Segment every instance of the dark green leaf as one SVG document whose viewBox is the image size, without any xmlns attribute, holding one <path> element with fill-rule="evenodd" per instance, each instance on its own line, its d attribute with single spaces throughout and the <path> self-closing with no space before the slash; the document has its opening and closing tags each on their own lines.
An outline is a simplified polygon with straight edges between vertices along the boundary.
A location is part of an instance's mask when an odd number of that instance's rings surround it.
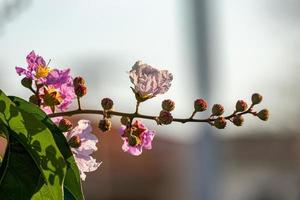
<svg viewBox="0 0 300 200">
<path fill-rule="evenodd" d="M 7 159 L 6 168 L 5 175 L 4 173 L 3 179 L 0 185 L 0 193 L 1 199 L 9 200 L 22 199 L 22 200 L 33 199 L 35 195 L 40 195 L 39 192 L 43 186 L 46 191 L 47 189 L 43 176 L 32 158 L 26 150 L 17 140 L 10 136 L 10 140 L 7 152 L 6 151 L 5 159 Z M 38 199 L 54 199 L 50 195 L 50 193 L 45 193 Z"/>
</svg>

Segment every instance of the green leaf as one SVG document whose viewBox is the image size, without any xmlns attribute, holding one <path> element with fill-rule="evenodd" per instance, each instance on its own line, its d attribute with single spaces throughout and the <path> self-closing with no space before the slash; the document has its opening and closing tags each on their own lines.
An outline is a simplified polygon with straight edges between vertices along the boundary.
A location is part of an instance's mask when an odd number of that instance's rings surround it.
<svg viewBox="0 0 300 200">
<path fill-rule="evenodd" d="M 31 114 L 21 109 L 17 108 L 13 102 L 0 90 L 0 119 L 5 126 L 9 128 L 9 138 L 13 140 L 9 142 L 9 147 L 14 150 L 10 143 L 14 142 L 23 148 L 19 155 L 14 151 L 8 153 L 11 158 L 8 160 L 6 174 L 5 172 L 3 181 L 0 183 L 2 188 L 0 191 L 9 194 L 12 189 L 17 197 L 13 199 L 26 199 L 22 191 L 26 191 L 26 186 L 31 183 L 25 178 L 20 180 L 21 174 L 19 173 L 29 173 L 36 182 L 37 173 L 40 172 L 37 185 L 35 195 L 33 193 L 29 192 L 33 199 L 51 199 L 56 200 L 63 199 L 63 184 L 66 173 L 66 163 L 55 141 L 51 132 L 42 122 L 38 120 Z M 24 163 L 20 161 L 24 153 L 24 159 Z M 38 192 L 41 198 L 34 197 Z M 31 160 L 26 157 L 25 154 L 30 156 Z M 23 171 L 19 168 L 24 167 Z M 33 167 L 35 164 L 36 168 Z"/>
<path fill-rule="evenodd" d="M 20 199 L 24 200 L 29 199 L 33 199 L 33 195 L 39 195 L 41 198 L 38 199 L 53 199 L 50 195 L 50 193 L 46 193 L 42 194 L 40 192 L 42 188 L 47 191 L 47 186 L 45 185 L 43 176 L 39 169 L 30 155 L 26 150 L 16 139 L 11 136 L 9 144 L 7 151 L 5 155 L 6 163 L 6 170 L 0 185 L 0 193 L 1 199 L 11 200 Z"/>
<path fill-rule="evenodd" d="M 72 153 L 67 143 L 67 141 L 64 135 L 46 114 L 34 104 L 33 104 L 22 99 L 17 97 L 9 97 L 16 105 L 20 109 L 25 111 L 33 115 L 38 120 L 45 124 L 52 133 L 55 141 L 65 159 L 67 163 L 67 171 L 66 176 L 64 182 L 64 186 L 67 191 L 65 189 L 65 199 L 83 200 L 84 198 L 82 190 L 81 183 L 80 174 Z M 69 198 L 72 194 L 73 198 Z"/>
</svg>

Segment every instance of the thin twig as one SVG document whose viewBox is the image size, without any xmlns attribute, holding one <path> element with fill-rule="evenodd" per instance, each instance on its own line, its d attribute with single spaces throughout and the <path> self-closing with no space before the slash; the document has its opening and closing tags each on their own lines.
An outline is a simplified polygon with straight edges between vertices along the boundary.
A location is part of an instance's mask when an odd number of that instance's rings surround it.
<svg viewBox="0 0 300 200">
<path fill-rule="evenodd" d="M 105 111 L 101 110 L 97 110 L 81 109 L 82 110 L 78 109 L 76 110 L 68 111 L 64 112 L 54 113 L 48 115 L 51 119 L 52 117 L 65 116 L 69 116 L 81 114 L 92 114 L 103 115 Z M 107 114 L 117 116 L 125 116 L 130 118 L 131 119 L 136 118 L 140 118 L 152 120 L 156 121 L 155 120 L 157 116 L 153 116 L 140 114 L 135 112 L 136 113 L 128 113 L 113 111 L 107 111 Z M 173 118 L 173 122 L 178 122 L 182 123 L 191 122 L 205 122 L 207 123 L 212 122 L 216 120 L 216 118 L 215 118 L 195 119 L 190 117 L 188 118 Z M 230 119 L 236 115 L 242 115 L 250 113 L 250 114 L 254 114 L 255 113 L 251 111 L 253 110 L 249 108 L 247 111 L 229 115 L 224 118 L 228 120 Z"/>
</svg>

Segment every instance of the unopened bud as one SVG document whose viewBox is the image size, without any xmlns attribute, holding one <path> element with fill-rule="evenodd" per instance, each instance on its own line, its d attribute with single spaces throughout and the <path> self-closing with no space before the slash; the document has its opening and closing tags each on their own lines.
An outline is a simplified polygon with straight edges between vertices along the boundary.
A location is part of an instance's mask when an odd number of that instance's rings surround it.
<svg viewBox="0 0 300 200">
<path fill-rule="evenodd" d="M 32 79 L 26 77 L 21 80 L 21 84 L 26 88 L 31 88 L 32 86 Z"/>
<path fill-rule="evenodd" d="M 104 110 L 111 110 L 113 107 L 113 101 L 109 98 L 103 98 L 101 102 L 101 104 Z"/>
<path fill-rule="evenodd" d="M 120 120 L 122 125 L 126 125 L 125 126 L 129 125 L 131 120 L 130 119 L 129 117 L 123 116 L 122 116 Z"/>
<path fill-rule="evenodd" d="M 75 89 L 75 92 L 76 96 L 81 97 L 83 97 L 85 94 L 86 96 L 87 90 L 86 86 L 82 85 L 79 85 L 73 89 Z"/>
<path fill-rule="evenodd" d="M 244 117 L 240 115 L 235 115 L 237 116 L 233 117 L 232 121 L 234 125 L 238 126 L 242 126 L 242 125 L 244 121 Z"/>
<path fill-rule="evenodd" d="M 262 101 L 263 97 L 259 94 L 258 93 L 254 93 L 252 96 L 251 101 L 252 99 L 252 104 L 254 105 L 258 104 Z"/>
<path fill-rule="evenodd" d="M 238 100 L 236 104 L 236 110 L 237 112 L 241 112 L 246 111 L 248 107 L 247 103 L 243 100 Z"/>
<path fill-rule="evenodd" d="M 266 109 L 262 109 L 264 110 L 259 111 L 257 115 L 261 120 L 266 121 L 268 120 L 269 116 L 269 111 Z"/>
<path fill-rule="evenodd" d="M 73 83 L 74 87 L 78 87 L 80 85 L 85 85 L 85 80 L 81 77 L 75 77 L 73 81 Z"/>
<path fill-rule="evenodd" d="M 196 101 L 195 99 L 194 106 L 195 111 L 200 112 L 201 112 L 206 110 L 208 106 L 208 103 L 203 99 L 197 99 Z"/>
<path fill-rule="evenodd" d="M 134 135 L 130 135 L 128 138 L 128 144 L 131 146 L 135 146 L 141 143 L 141 141 L 138 137 Z"/>
<path fill-rule="evenodd" d="M 212 115 L 215 116 L 219 116 L 223 114 L 224 112 L 224 107 L 220 104 L 214 104 L 212 108 Z"/>
<path fill-rule="evenodd" d="M 216 119 L 214 123 L 214 126 L 219 129 L 224 129 L 225 128 L 227 123 L 225 118 L 224 117 L 220 117 Z"/>
<path fill-rule="evenodd" d="M 105 119 L 100 120 L 99 125 L 98 124 L 99 129 L 103 132 L 106 132 L 110 130 L 112 125 L 112 123 L 109 119 L 105 118 Z"/>
<path fill-rule="evenodd" d="M 30 95 L 29 102 L 30 102 L 34 104 L 38 105 L 39 100 L 36 95 L 32 95 L 31 97 Z"/>
<path fill-rule="evenodd" d="M 170 124 L 173 120 L 173 117 L 171 113 L 167 111 L 163 110 L 160 112 L 160 114 L 158 118 L 159 123 L 166 125 Z"/>
<path fill-rule="evenodd" d="M 72 125 L 73 126 L 71 121 L 67 119 L 64 119 L 60 120 L 60 121 L 58 126 L 61 131 L 64 132 L 70 131 L 72 129 Z"/>
<path fill-rule="evenodd" d="M 68 142 L 69 146 L 73 148 L 79 148 L 81 145 L 81 140 L 79 135 L 74 135 L 76 136 L 71 137 L 69 141 Z"/>
<path fill-rule="evenodd" d="M 170 112 L 174 110 L 175 106 L 175 105 L 174 101 L 170 100 L 171 99 L 167 99 L 163 101 L 162 104 L 162 109 L 166 111 L 169 111 Z"/>
</svg>

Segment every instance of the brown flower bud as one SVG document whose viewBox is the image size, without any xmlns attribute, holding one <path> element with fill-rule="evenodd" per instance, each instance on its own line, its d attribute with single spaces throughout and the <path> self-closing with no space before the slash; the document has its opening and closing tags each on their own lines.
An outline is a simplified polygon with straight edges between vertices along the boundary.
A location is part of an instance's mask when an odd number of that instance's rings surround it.
<svg viewBox="0 0 300 200">
<path fill-rule="evenodd" d="M 212 108 L 212 115 L 215 116 L 219 116 L 223 114 L 224 112 L 224 107 L 220 104 L 214 104 Z"/>
<path fill-rule="evenodd" d="M 264 109 L 260 111 L 259 112 L 257 115 L 261 120 L 266 121 L 268 120 L 269 116 L 269 111 L 266 109 Z"/>
<path fill-rule="evenodd" d="M 138 137 L 134 135 L 130 135 L 128 138 L 128 144 L 131 146 L 135 146 L 141 143 L 141 141 Z"/>
<path fill-rule="evenodd" d="M 86 86 L 82 85 L 79 85 L 73 89 L 75 89 L 75 92 L 76 96 L 81 97 L 83 97 L 85 94 L 86 96 L 87 90 Z"/>
<path fill-rule="evenodd" d="M 101 102 L 101 104 L 104 110 L 111 110 L 113 107 L 113 101 L 109 98 L 103 98 Z"/>
<path fill-rule="evenodd" d="M 208 103 L 203 99 L 197 99 L 196 101 L 195 99 L 194 106 L 195 111 L 200 112 L 201 112 L 206 110 L 208 106 Z"/>
<path fill-rule="evenodd" d="M 225 128 L 227 123 L 225 118 L 224 117 L 220 117 L 216 119 L 214 123 L 214 126 L 219 129 L 224 129 Z"/>
<path fill-rule="evenodd" d="M 111 120 L 110 120 L 106 118 L 101 120 L 100 121 L 98 126 L 99 128 L 102 132 L 106 132 L 110 130 L 112 126 L 112 124 Z"/>
<path fill-rule="evenodd" d="M 171 113 L 167 111 L 163 110 L 160 112 L 160 114 L 158 118 L 159 123 L 166 125 L 170 124 L 173 120 L 173 117 Z"/>
<path fill-rule="evenodd" d="M 62 119 L 62 121 L 61 119 L 58 126 L 59 128 L 62 132 L 66 132 L 71 130 L 73 126 L 71 121 L 67 119 Z"/>
<path fill-rule="evenodd" d="M 126 125 L 125 126 L 129 125 L 131 120 L 130 119 L 129 117 L 123 116 L 122 116 L 120 120 L 122 125 Z"/>
<path fill-rule="evenodd" d="M 262 101 L 263 97 L 259 94 L 258 93 L 254 93 L 252 96 L 251 101 L 252 99 L 252 104 L 254 105 L 258 104 Z"/>
<path fill-rule="evenodd" d="M 30 102 L 34 104 L 38 105 L 39 100 L 36 95 L 32 95 L 31 97 L 30 95 L 29 102 Z"/>
<path fill-rule="evenodd" d="M 71 137 L 69 141 L 68 142 L 69 146 L 73 148 L 79 148 L 81 145 L 81 139 L 79 135 L 74 135 L 76 136 Z"/>
<path fill-rule="evenodd" d="M 85 85 L 85 80 L 81 77 L 75 77 L 73 81 L 73 84 L 75 88 L 79 86 L 80 85 Z"/>
<path fill-rule="evenodd" d="M 241 112 L 246 111 L 248 107 L 247 103 L 243 100 L 238 100 L 236 104 L 236 110 L 237 112 Z"/>
<path fill-rule="evenodd" d="M 162 104 L 162 109 L 166 111 L 169 111 L 170 112 L 174 110 L 175 106 L 175 105 L 174 101 L 170 100 L 171 99 L 167 99 L 163 101 Z"/>
<path fill-rule="evenodd" d="M 32 79 L 25 77 L 21 80 L 21 84 L 26 88 L 31 88 L 32 84 Z"/>
<path fill-rule="evenodd" d="M 238 126 L 242 126 L 242 125 L 244 121 L 244 117 L 240 115 L 235 115 L 237 116 L 233 117 L 232 121 L 234 125 Z"/>
</svg>

